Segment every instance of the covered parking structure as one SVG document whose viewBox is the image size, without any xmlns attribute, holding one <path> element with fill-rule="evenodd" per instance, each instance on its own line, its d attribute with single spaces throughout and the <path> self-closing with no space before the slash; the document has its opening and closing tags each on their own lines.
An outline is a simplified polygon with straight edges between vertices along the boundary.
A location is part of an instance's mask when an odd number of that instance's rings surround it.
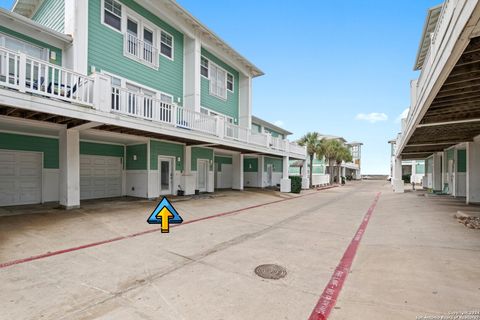
<svg viewBox="0 0 480 320">
<path fill-rule="evenodd" d="M 421 72 L 419 79 L 411 82 L 411 107 L 407 118 L 402 121 L 402 131 L 395 142 L 397 146 L 393 161 L 394 175 L 392 183 L 396 192 L 403 192 L 403 182 L 401 178 L 401 160 L 426 159 L 426 168 L 423 184 L 425 188 L 459 197 L 466 197 L 467 202 L 480 202 L 480 27 L 479 23 L 480 7 L 477 1 L 460 1 L 456 2 L 446 1 L 443 5 L 430 10 L 426 23 L 415 65 Z M 426 31 L 433 30 L 432 34 Z"/>
</svg>

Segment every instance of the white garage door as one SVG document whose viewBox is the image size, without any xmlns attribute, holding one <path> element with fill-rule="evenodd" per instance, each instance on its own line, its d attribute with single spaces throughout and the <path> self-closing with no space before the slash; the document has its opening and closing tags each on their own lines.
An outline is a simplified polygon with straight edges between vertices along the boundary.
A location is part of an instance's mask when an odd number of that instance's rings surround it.
<svg viewBox="0 0 480 320">
<path fill-rule="evenodd" d="M 0 150 L 0 206 L 28 204 L 40 203 L 42 199 L 42 153 L 32 152 L 24 152 Z"/>
<path fill-rule="evenodd" d="M 117 157 L 82 155 L 80 157 L 80 199 L 91 199 L 122 196 L 122 167 L 121 158 Z"/>
</svg>

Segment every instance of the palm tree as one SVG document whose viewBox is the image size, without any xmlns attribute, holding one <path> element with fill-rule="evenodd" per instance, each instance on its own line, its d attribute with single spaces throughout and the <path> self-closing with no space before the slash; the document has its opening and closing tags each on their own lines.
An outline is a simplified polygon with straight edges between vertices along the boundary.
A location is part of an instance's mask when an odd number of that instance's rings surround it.
<svg viewBox="0 0 480 320">
<path fill-rule="evenodd" d="M 319 134 L 316 132 L 310 132 L 306 134 L 298 141 L 298 144 L 302 146 L 306 146 L 307 152 L 309 156 L 310 160 L 310 172 L 309 179 L 310 177 L 309 187 L 312 188 L 313 166 L 313 161 L 314 155 L 318 153 L 319 147 Z M 307 168 L 303 168 L 304 171 Z"/>
<path fill-rule="evenodd" d="M 322 139 L 319 144 L 319 147 L 317 153 L 317 159 L 321 159 L 325 158 L 329 166 L 330 170 L 329 175 L 330 173 L 330 183 L 333 183 L 334 172 L 334 168 L 340 155 L 341 149 L 344 146 L 338 140 L 334 139 Z"/>
<path fill-rule="evenodd" d="M 341 145 L 339 149 L 338 149 L 336 160 L 338 175 L 338 182 L 341 182 L 341 166 L 342 162 L 351 162 L 352 160 L 352 156 L 350 151 L 346 146 L 342 145 Z"/>
</svg>

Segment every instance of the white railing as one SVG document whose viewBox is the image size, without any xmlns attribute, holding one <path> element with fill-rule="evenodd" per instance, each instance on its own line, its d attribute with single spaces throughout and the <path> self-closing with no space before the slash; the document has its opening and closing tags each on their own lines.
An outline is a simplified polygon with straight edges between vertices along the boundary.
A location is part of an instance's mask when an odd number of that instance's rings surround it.
<svg viewBox="0 0 480 320">
<path fill-rule="evenodd" d="M 28 92 L 72 102 L 91 106 L 93 103 L 93 90 L 94 82 L 92 78 L 66 69 L 50 63 L 28 56 L 23 53 L 17 53 L 4 48 L 0 48 L 0 86 L 16 89 L 22 92 Z"/>
<path fill-rule="evenodd" d="M 301 146 L 293 142 L 290 142 L 289 147 L 289 152 L 292 153 L 300 155 L 306 155 L 306 148 L 305 146 Z"/>
<path fill-rule="evenodd" d="M 157 121 L 170 124 L 175 124 L 175 107 L 173 104 L 162 101 L 152 96 L 115 86 L 112 86 L 111 107 L 112 112 L 116 112 L 145 119 Z"/>
<path fill-rule="evenodd" d="M 272 135 L 270 144 L 271 148 L 278 150 L 284 151 L 285 149 L 285 145 L 284 140 L 278 137 L 273 137 Z"/>
<path fill-rule="evenodd" d="M 239 126 L 231 123 L 225 122 L 225 130 L 224 135 L 225 137 L 240 141 L 247 142 L 248 142 L 250 134 L 250 130 L 248 128 Z"/>
<path fill-rule="evenodd" d="M 38 59 L 0 47 L 0 87 L 7 88 L 83 105 L 89 106 L 101 111 L 117 113 L 170 125 L 174 127 L 195 131 L 227 139 L 235 140 L 243 143 L 298 155 L 305 156 L 305 149 L 280 138 L 264 133 L 253 132 L 248 128 L 226 122 L 218 118 L 178 106 L 170 102 L 166 102 L 158 98 L 158 94 L 154 91 L 150 95 L 137 91 L 112 85 L 108 76 L 96 73 L 91 76 L 86 76 Z"/>
<path fill-rule="evenodd" d="M 177 107 L 176 126 L 178 127 L 203 132 L 208 134 L 217 135 L 217 120 L 215 117 L 207 115 L 187 109 L 181 107 Z"/>
<path fill-rule="evenodd" d="M 268 142 L 268 138 L 267 134 L 261 133 L 256 133 L 252 132 L 250 136 L 250 143 L 261 146 L 266 146 Z"/>
<path fill-rule="evenodd" d="M 143 63 L 145 63 L 154 67 L 157 68 L 159 64 L 159 60 L 158 49 L 150 43 L 141 40 L 136 37 L 128 32 L 124 34 L 124 51 L 125 55 L 133 57 Z"/>
</svg>

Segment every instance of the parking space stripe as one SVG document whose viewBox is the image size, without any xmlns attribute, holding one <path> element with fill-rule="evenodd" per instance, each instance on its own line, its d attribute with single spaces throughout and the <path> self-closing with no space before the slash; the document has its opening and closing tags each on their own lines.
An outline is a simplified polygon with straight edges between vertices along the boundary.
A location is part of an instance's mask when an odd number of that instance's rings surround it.
<svg viewBox="0 0 480 320">
<path fill-rule="evenodd" d="M 358 247 L 367 227 L 374 210 L 382 192 L 378 192 L 375 197 L 373 202 L 364 217 L 358 229 L 346 250 L 324 290 L 310 316 L 308 320 L 327 320 L 332 310 L 335 305 L 351 267 L 357 251 Z"/>
<path fill-rule="evenodd" d="M 0 269 L 32 261 L 46 258 L 67 253 L 98 246 L 143 235 L 161 231 L 161 227 L 158 227 L 127 235 L 91 243 L 79 246 L 61 250 L 48 252 L 41 254 L 11 261 L 0 263 Z M 305 194 L 299 196 L 277 200 L 233 210 L 191 220 L 185 221 L 181 224 L 171 225 L 170 228 L 174 228 L 193 223 L 216 218 L 229 215 L 248 210 L 270 205 L 286 201 L 294 200 L 300 198 L 316 194 L 316 191 L 311 193 Z M 320 191 L 337 187 L 336 185 L 316 189 Z"/>
</svg>

